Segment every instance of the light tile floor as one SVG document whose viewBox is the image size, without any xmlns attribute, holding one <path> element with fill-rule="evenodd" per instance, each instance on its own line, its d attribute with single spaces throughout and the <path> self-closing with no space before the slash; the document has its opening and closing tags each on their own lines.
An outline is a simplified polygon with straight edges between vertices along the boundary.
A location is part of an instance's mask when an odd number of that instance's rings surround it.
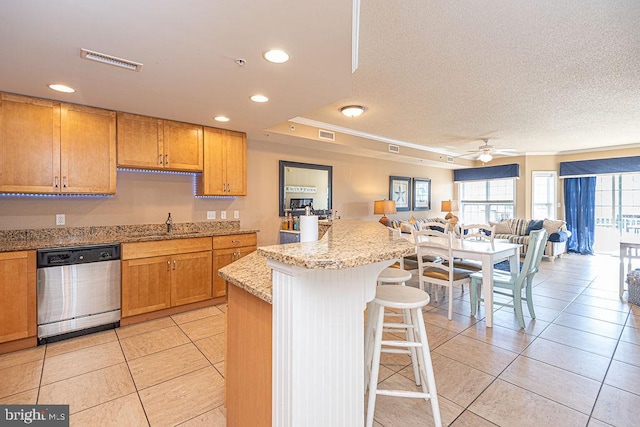
<svg viewBox="0 0 640 427">
<path fill-rule="evenodd" d="M 427 307 L 424 313 L 435 373 L 443 422 L 453 426 L 637 426 L 640 403 L 640 308 L 619 299 L 617 295 L 618 260 L 609 256 L 567 255 L 553 263 L 544 261 L 535 279 L 534 296 L 537 319 L 526 318 L 526 329 L 519 329 L 511 309 L 495 307 L 494 328 L 485 328 L 482 308 L 478 318 L 469 317 L 468 290 L 455 292 L 453 320 L 447 321 L 446 298 Z M 0 403 L 70 403 L 71 426 L 157 426 L 172 425 L 195 426 L 224 426 L 224 327 L 226 306 L 221 305 L 0 356 Z M 424 401 L 378 396 L 375 415 L 377 426 L 432 426 L 430 405 Z M 415 388 L 408 356 L 383 354 L 383 366 L 380 371 L 381 388 Z"/>
</svg>

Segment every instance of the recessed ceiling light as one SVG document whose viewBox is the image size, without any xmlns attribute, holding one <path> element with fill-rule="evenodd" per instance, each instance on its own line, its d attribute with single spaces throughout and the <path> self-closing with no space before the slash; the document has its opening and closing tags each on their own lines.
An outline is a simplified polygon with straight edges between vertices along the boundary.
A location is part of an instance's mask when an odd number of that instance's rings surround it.
<svg viewBox="0 0 640 427">
<path fill-rule="evenodd" d="M 258 95 L 252 95 L 250 99 L 255 102 L 262 103 L 268 102 L 269 100 L 269 98 L 263 95 L 262 95 L 256 94 Z"/>
<path fill-rule="evenodd" d="M 55 91 L 67 93 L 72 93 L 76 90 L 68 86 L 61 84 L 49 84 L 48 87 Z"/>
<path fill-rule="evenodd" d="M 218 116 L 214 117 L 214 120 L 221 122 L 228 122 L 230 119 L 228 117 L 219 115 L 221 116 Z"/>
<path fill-rule="evenodd" d="M 365 107 L 358 105 L 351 105 L 343 107 L 340 110 L 342 114 L 348 117 L 352 118 L 360 116 L 365 110 Z"/>
<path fill-rule="evenodd" d="M 278 64 L 287 62 L 290 58 L 289 54 L 285 51 L 280 49 L 271 49 L 271 50 L 264 52 L 263 56 L 267 61 Z"/>
</svg>

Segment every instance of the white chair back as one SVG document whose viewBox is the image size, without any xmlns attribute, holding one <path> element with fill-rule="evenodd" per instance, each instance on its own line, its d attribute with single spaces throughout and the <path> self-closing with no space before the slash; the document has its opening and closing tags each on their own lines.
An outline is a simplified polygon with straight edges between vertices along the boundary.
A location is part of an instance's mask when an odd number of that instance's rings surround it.
<svg viewBox="0 0 640 427">
<path fill-rule="evenodd" d="M 441 231 L 447 234 L 450 230 L 450 224 L 448 223 L 434 222 L 419 222 L 419 227 L 418 231 L 431 230 Z"/>
<path fill-rule="evenodd" d="M 477 224 L 460 224 L 460 237 L 463 239 L 484 240 L 493 242 L 495 235 L 495 225 Z"/>
</svg>

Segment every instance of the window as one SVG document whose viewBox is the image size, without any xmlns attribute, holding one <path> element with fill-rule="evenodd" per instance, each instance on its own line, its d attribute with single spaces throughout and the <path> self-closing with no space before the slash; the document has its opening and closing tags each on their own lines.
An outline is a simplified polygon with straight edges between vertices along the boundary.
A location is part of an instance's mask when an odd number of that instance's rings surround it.
<svg viewBox="0 0 640 427">
<path fill-rule="evenodd" d="M 603 175 L 597 177 L 596 188 L 595 203 L 596 227 L 609 228 L 616 230 L 618 234 L 630 233 L 635 234 L 640 234 L 640 173 L 632 173 L 630 174 Z"/>
<path fill-rule="evenodd" d="M 532 171 L 532 214 L 531 218 L 536 219 L 544 219 L 546 218 L 555 220 L 557 211 L 556 207 L 557 175 L 556 171 Z"/>
<path fill-rule="evenodd" d="M 515 179 L 510 178 L 508 179 L 497 179 L 481 181 L 464 181 L 459 183 L 459 189 L 461 209 L 460 215 L 463 223 L 482 223 L 487 224 L 491 221 L 497 222 L 506 219 L 514 217 L 515 195 Z"/>
</svg>

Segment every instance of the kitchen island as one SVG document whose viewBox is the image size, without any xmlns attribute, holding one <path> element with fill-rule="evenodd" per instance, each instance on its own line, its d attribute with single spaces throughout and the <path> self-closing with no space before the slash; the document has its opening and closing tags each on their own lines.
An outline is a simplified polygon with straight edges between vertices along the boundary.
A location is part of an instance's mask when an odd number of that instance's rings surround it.
<svg viewBox="0 0 640 427">
<path fill-rule="evenodd" d="M 397 258 L 414 254 L 415 248 L 405 239 L 396 236 L 378 222 L 341 220 L 334 222 L 320 241 L 260 247 L 257 252 L 221 269 L 219 274 L 230 283 L 228 297 L 226 378 L 228 425 L 326 426 L 331 425 L 364 425 L 364 341 L 364 311 L 366 304 L 374 298 L 377 275 Z"/>
</svg>

